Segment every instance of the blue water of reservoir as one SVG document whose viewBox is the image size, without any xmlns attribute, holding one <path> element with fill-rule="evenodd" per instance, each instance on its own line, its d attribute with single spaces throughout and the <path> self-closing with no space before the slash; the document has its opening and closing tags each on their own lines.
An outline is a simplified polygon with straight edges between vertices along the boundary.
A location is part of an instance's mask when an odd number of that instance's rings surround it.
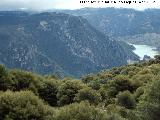
<svg viewBox="0 0 160 120">
<path fill-rule="evenodd" d="M 155 55 L 158 55 L 158 51 L 156 51 L 156 47 L 154 47 L 146 45 L 142 45 L 130 44 L 133 45 L 135 48 L 136 49 L 132 51 L 140 57 L 140 60 L 142 60 L 144 56 L 144 55 L 151 56 L 149 57 L 154 58 Z"/>
</svg>

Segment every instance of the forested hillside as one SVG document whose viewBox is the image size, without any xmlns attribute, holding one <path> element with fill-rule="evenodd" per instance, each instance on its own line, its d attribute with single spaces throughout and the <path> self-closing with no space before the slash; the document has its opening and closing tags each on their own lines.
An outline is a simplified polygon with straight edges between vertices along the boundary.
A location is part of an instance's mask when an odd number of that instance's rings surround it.
<svg viewBox="0 0 160 120">
<path fill-rule="evenodd" d="M 138 57 L 133 53 L 131 49 L 128 49 L 118 42 L 114 41 L 107 36 L 97 30 L 89 24 L 87 20 L 81 17 L 60 13 L 43 13 L 37 13 L 15 12 L 9 11 L 11 12 L 0 12 L 0 48 L 1 46 L 0 55 L 0 63 L 5 65 L 10 68 L 18 68 L 26 70 L 32 71 L 43 74 L 54 73 L 59 73 L 65 75 L 70 75 L 78 77 L 82 75 L 87 74 L 92 72 L 96 72 L 105 68 L 111 68 L 115 66 L 120 66 L 126 64 L 128 59 L 138 59 Z"/>
<path fill-rule="evenodd" d="M 59 76 L 53 75 L 49 75 L 43 76 L 36 74 L 19 70 L 14 69 L 10 70 L 1 65 L 0 68 L 0 120 L 159 120 L 160 116 L 160 60 L 160 56 L 155 56 L 155 59 L 148 62 L 134 64 L 99 72 L 98 74 L 91 74 L 87 76 L 82 77 L 80 81 L 72 78 L 68 78 L 60 79 Z"/>
</svg>

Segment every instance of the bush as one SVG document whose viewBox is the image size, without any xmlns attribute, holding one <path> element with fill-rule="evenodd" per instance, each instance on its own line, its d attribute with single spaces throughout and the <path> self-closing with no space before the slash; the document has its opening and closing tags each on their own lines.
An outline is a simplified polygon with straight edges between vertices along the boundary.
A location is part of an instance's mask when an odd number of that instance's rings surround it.
<svg viewBox="0 0 160 120">
<path fill-rule="evenodd" d="M 153 83 L 148 85 L 145 90 L 143 95 L 141 96 L 139 104 L 137 105 L 138 113 L 139 113 L 138 116 L 140 116 L 140 119 L 144 120 L 148 119 L 146 120 L 159 120 L 160 116 L 160 80 L 155 80 Z"/>
<path fill-rule="evenodd" d="M 107 83 L 104 87 L 105 90 L 106 88 L 106 97 L 108 100 L 116 97 L 116 95 L 120 92 L 126 91 L 127 90 L 133 93 L 138 87 L 138 85 L 131 81 L 130 78 L 126 77 L 128 76 L 121 75 L 116 76 L 113 80 L 112 80 Z"/>
<path fill-rule="evenodd" d="M 13 84 L 10 76 L 7 71 L 3 65 L 0 65 L 0 90 L 5 91 L 8 89 L 12 89 L 12 84 Z"/>
<path fill-rule="evenodd" d="M 1 93 L 0 96 L 0 120 L 29 120 L 33 119 L 36 120 L 42 120 L 51 119 L 53 115 L 53 110 L 44 104 L 39 98 L 35 96 L 32 92 L 28 91 L 15 92 L 7 91 L 8 92 Z"/>
<path fill-rule="evenodd" d="M 88 83 L 88 86 L 93 88 L 95 90 L 99 90 L 100 88 L 100 81 L 96 80 L 94 81 L 90 81 L 92 82 Z"/>
<path fill-rule="evenodd" d="M 34 84 L 33 83 L 35 80 L 35 75 L 32 74 L 32 73 L 24 71 L 18 70 L 13 70 L 11 71 L 10 72 L 10 73 L 12 79 L 13 83 L 12 87 L 13 85 L 13 90 L 16 91 L 25 90 L 30 88 L 31 85 L 33 87 Z"/>
<path fill-rule="evenodd" d="M 79 90 L 83 88 L 83 84 L 79 81 L 75 80 L 64 80 L 62 84 L 59 86 L 57 96 L 58 100 L 58 104 L 61 106 L 75 102 L 74 101 L 75 95 L 77 94 Z"/>
<path fill-rule="evenodd" d="M 93 106 L 90 106 L 89 103 L 85 102 L 80 102 L 82 103 L 77 104 L 79 103 L 75 103 L 68 106 L 64 107 L 57 111 L 57 113 L 55 117 L 55 120 L 120 120 L 118 118 L 116 119 L 114 116 L 115 119 L 110 119 L 113 118 L 113 116 L 108 116 L 104 111 Z"/>
<path fill-rule="evenodd" d="M 90 83 L 90 82 L 95 80 L 96 79 L 94 75 L 90 74 L 82 78 L 82 82 L 85 83 Z"/>
<path fill-rule="evenodd" d="M 87 100 L 92 104 L 97 104 L 101 102 L 101 96 L 98 92 L 98 91 L 91 89 L 93 88 L 86 87 L 82 89 L 78 91 L 78 92 L 75 97 L 75 101 L 79 101 L 78 102 L 82 101 Z"/>
<path fill-rule="evenodd" d="M 128 109 L 131 109 L 135 107 L 135 104 L 136 102 L 134 98 L 130 92 L 128 91 L 123 91 L 125 92 L 120 92 L 117 96 L 117 103 L 122 106 L 123 106 Z"/>
<path fill-rule="evenodd" d="M 57 106 L 57 100 L 58 102 L 57 95 L 59 84 L 60 83 L 56 80 L 52 79 L 51 80 L 47 80 L 43 81 L 43 84 L 42 85 L 38 87 L 38 92 L 40 97 L 50 104 L 52 106 Z"/>
</svg>

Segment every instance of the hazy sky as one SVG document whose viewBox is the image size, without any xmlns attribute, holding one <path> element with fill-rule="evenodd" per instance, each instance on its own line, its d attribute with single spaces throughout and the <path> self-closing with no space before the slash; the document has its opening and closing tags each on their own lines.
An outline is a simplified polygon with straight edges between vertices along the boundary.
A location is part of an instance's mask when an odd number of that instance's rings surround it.
<svg viewBox="0 0 160 120">
<path fill-rule="evenodd" d="M 50 9 L 54 8 L 63 9 L 78 9 L 84 7 L 118 7 L 133 8 L 141 10 L 147 8 L 160 8 L 160 0 L 149 0 L 144 2 L 146 3 L 140 4 L 130 4 L 132 5 L 124 4 L 118 4 L 120 3 L 114 4 L 113 2 L 113 4 L 97 3 L 92 4 L 90 3 L 84 4 L 80 3 L 80 0 L 0 0 L 0 9 L 2 10 L 11 9 L 9 10 L 16 9 L 30 9 L 35 10 Z M 116 0 L 114 1 L 118 1 L 120 0 Z M 137 0 L 135 1 L 139 1 L 141 0 Z M 88 0 L 90 1 L 92 0 Z M 153 2 L 154 1 L 156 2 Z"/>
</svg>

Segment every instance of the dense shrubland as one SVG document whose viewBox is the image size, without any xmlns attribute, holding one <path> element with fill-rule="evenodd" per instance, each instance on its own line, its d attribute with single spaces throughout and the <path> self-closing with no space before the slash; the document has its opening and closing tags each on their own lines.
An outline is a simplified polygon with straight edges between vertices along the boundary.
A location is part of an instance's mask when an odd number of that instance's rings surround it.
<svg viewBox="0 0 160 120">
<path fill-rule="evenodd" d="M 159 120 L 160 116 L 160 56 L 156 56 L 154 60 L 150 60 L 149 62 L 138 63 L 131 65 L 124 66 L 110 70 L 101 71 L 100 73 L 96 74 L 91 74 L 83 77 L 79 80 L 71 78 L 67 78 L 61 79 L 56 76 L 52 75 L 43 76 L 28 72 L 14 69 L 15 70 L 10 70 L 6 69 L 3 65 L 0 65 L 0 120 Z"/>
</svg>

